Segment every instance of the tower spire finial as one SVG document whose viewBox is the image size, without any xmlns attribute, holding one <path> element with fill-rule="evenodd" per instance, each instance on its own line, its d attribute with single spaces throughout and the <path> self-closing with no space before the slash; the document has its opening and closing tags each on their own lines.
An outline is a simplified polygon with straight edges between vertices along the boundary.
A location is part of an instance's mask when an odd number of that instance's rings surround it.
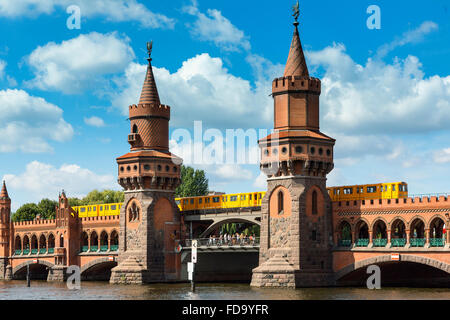
<svg viewBox="0 0 450 320">
<path fill-rule="evenodd" d="M 8 199 L 9 197 L 6 186 L 6 183 L 4 179 L 3 182 L 2 188 L 0 192 L 0 198 L 3 199 Z"/>
<path fill-rule="evenodd" d="M 147 49 L 149 57 L 147 60 L 150 62 L 152 60 L 151 56 L 153 43 L 153 40 L 149 41 L 151 42 L 147 42 Z"/>
<path fill-rule="evenodd" d="M 299 0 L 297 0 L 296 6 L 295 4 L 292 9 L 293 11 L 293 16 L 295 20 L 294 25 L 297 27 L 299 23 L 298 20 L 299 14 L 300 16 L 299 5 Z"/>
</svg>

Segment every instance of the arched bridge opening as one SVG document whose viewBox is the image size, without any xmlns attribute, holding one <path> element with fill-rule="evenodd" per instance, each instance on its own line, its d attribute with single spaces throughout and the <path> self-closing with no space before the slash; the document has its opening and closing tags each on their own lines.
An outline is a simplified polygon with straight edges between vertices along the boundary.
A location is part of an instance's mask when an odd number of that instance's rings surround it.
<svg viewBox="0 0 450 320">
<path fill-rule="evenodd" d="M 51 272 L 51 268 L 55 265 L 46 261 L 39 261 L 37 264 L 32 261 L 28 261 L 21 264 L 14 268 L 13 267 L 12 273 L 13 279 L 18 280 L 25 280 L 27 273 L 27 266 L 29 266 L 29 272 L 31 280 L 47 280 L 49 272 Z"/>
<path fill-rule="evenodd" d="M 81 273 L 81 280 L 86 281 L 109 281 L 111 274 L 111 269 L 118 265 L 116 261 L 111 261 L 108 257 L 99 258 L 91 261 L 82 267 L 80 271 Z"/>
<path fill-rule="evenodd" d="M 335 277 L 337 286 L 357 286 L 366 287 L 368 278 L 372 276 L 373 272 L 367 274 L 367 270 L 370 265 L 377 265 L 380 269 L 380 273 L 381 287 L 437 287 L 443 287 L 448 288 L 450 285 L 450 265 L 439 261 L 418 256 L 402 256 L 401 261 L 392 261 L 390 255 L 385 255 L 387 256 L 368 259 L 346 267 L 338 272 Z"/>
<path fill-rule="evenodd" d="M 243 234 L 247 236 L 254 235 L 255 237 L 259 237 L 260 227 L 260 222 L 257 218 L 253 219 L 233 218 L 227 219 L 222 219 L 214 221 L 200 234 L 199 238 L 206 238 L 210 236 L 220 237 L 220 235 L 231 234 L 229 235 Z"/>
</svg>

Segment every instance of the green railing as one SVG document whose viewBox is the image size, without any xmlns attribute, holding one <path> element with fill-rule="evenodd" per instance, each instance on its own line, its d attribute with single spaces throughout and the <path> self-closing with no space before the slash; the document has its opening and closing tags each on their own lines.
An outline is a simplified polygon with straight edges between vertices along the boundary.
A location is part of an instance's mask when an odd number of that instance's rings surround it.
<svg viewBox="0 0 450 320">
<path fill-rule="evenodd" d="M 48 248 L 48 252 L 49 254 L 53 254 L 54 252 L 54 248 Z"/>
<path fill-rule="evenodd" d="M 108 245 L 101 245 L 100 248 L 100 252 L 104 252 L 108 251 Z"/>
<path fill-rule="evenodd" d="M 391 246 L 394 247 L 403 247 L 405 246 L 407 241 L 405 240 L 407 239 L 401 238 L 394 238 L 396 239 L 391 239 Z"/>
<path fill-rule="evenodd" d="M 426 243 L 426 239 L 424 238 L 411 238 L 410 241 L 410 246 L 413 247 L 424 247 L 425 243 Z"/>
<path fill-rule="evenodd" d="M 46 248 L 42 248 L 40 249 L 39 250 L 39 254 L 44 254 L 48 251 L 47 250 Z"/>
<path fill-rule="evenodd" d="M 110 251 L 118 251 L 118 245 L 111 245 L 110 247 Z"/>
<path fill-rule="evenodd" d="M 340 240 L 339 242 L 339 246 L 343 247 L 347 247 L 351 246 L 352 242 L 352 240 Z"/>
<path fill-rule="evenodd" d="M 98 247 L 92 246 L 91 246 L 89 251 L 91 252 L 95 252 L 99 251 L 99 247 L 97 246 Z"/>
<path fill-rule="evenodd" d="M 24 256 L 25 255 L 30 253 L 30 249 L 24 249 L 23 252 Z"/>
<path fill-rule="evenodd" d="M 18 249 L 20 250 L 15 250 L 15 255 L 21 255 L 22 254 L 22 250 Z"/>
<path fill-rule="evenodd" d="M 430 246 L 433 247 L 443 247 L 445 243 L 444 239 L 440 238 L 430 238 Z"/>
<path fill-rule="evenodd" d="M 82 245 L 81 252 L 88 252 L 89 248 L 89 246 L 83 246 Z"/>
<path fill-rule="evenodd" d="M 31 254 L 37 254 L 38 253 L 38 249 L 31 249 Z"/>
<path fill-rule="evenodd" d="M 360 238 L 362 239 L 357 239 L 356 243 L 355 244 L 356 247 L 367 247 L 369 243 L 369 239 Z"/>
<path fill-rule="evenodd" d="M 376 247 L 385 247 L 387 244 L 387 239 L 379 238 L 375 238 L 377 239 L 373 239 L 373 246 Z"/>
</svg>

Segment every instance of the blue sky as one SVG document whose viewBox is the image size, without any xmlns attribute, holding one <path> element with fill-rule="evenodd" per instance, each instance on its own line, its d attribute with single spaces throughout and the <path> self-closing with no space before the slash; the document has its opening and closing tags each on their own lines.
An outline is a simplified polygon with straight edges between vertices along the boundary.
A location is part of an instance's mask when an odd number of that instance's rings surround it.
<svg viewBox="0 0 450 320">
<path fill-rule="evenodd" d="M 145 72 L 147 41 L 153 40 L 153 62 L 155 75 L 162 103 L 171 105 L 171 132 L 183 128 L 193 133 L 194 121 L 202 121 L 203 129 L 214 128 L 224 133 L 226 129 L 271 129 L 272 123 L 271 79 L 282 75 L 292 35 L 291 0 L 274 1 L 174 1 L 72 0 L 0 0 L 0 157 L 0 174 L 7 182 L 14 209 L 26 202 L 35 202 L 44 197 L 56 198 L 59 190 L 65 189 L 69 196 L 82 196 L 95 188 L 120 188 L 116 181 L 117 167 L 114 159 L 130 150 L 126 139 L 129 128 L 126 112 L 128 105 L 137 103 Z M 335 168 L 329 176 L 328 185 L 367 183 L 383 181 L 407 181 L 412 193 L 450 192 L 450 134 L 449 130 L 450 116 L 450 7 L 445 0 L 417 1 L 374 1 L 349 0 L 344 2 L 329 1 L 301 1 L 300 34 L 311 75 L 322 79 L 321 112 L 321 131 L 336 138 Z M 217 164 L 193 163 L 194 167 L 206 169 L 212 191 L 241 192 L 265 189 L 264 177 L 260 175 L 258 164 Z M 381 30 L 369 30 L 366 25 L 368 7 L 374 4 L 381 8 Z M 70 15 L 65 11 L 72 4 L 81 8 L 81 29 L 67 29 L 66 21 Z M 172 142 L 173 151 L 178 155 L 182 150 Z"/>
</svg>

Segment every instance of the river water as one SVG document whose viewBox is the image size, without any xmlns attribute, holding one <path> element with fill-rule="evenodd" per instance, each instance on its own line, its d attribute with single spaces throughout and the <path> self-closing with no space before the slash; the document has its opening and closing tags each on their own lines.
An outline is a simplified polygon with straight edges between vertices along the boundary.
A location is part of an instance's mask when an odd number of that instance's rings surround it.
<svg viewBox="0 0 450 320">
<path fill-rule="evenodd" d="M 80 290 L 69 290 L 65 283 L 51 283 L 44 281 L 33 280 L 30 287 L 26 287 L 26 281 L 16 280 L 12 281 L 0 281 L 0 299 L 50 300 L 54 299 L 69 300 L 100 300 L 104 299 L 111 300 L 161 300 L 277 300 L 370 300 L 413 299 L 450 300 L 450 288 L 383 288 L 379 290 L 370 290 L 366 288 L 328 288 L 286 289 L 271 289 L 253 288 L 246 284 L 211 283 L 205 284 L 197 284 L 195 293 L 190 292 L 190 283 L 167 284 L 135 285 L 112 285 L 107 282 L 82 282 Z"/>
</svg>

